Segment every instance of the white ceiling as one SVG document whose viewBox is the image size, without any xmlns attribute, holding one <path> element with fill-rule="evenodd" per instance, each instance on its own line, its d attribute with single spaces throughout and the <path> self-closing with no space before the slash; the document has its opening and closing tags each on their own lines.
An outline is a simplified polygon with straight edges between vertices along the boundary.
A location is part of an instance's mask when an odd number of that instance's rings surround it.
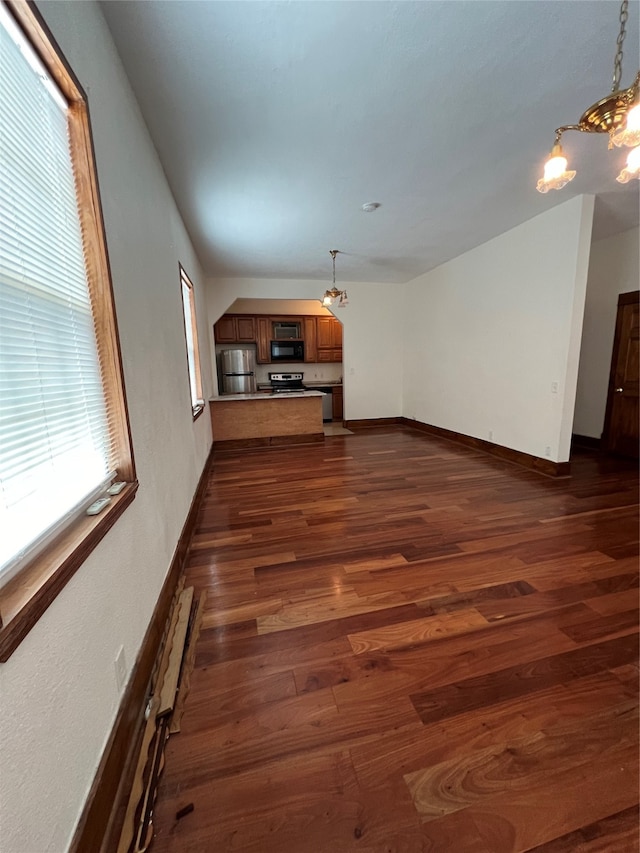
<svg viewBox="0 0 640 853">
<path fill-rule="evenodd" d="M 597 194 L 595 237 L 608 236 L 638 224 L 638 181 L 622 187 L 614 180 L 626 155 L 619 148 L 607 153 L 607 136 L 566 133 L 562 143 L 577 178 L 561 192 L 537 193 L 534 187 L 559 125 L 576 122 L 584 109 L 610 91 L 618 23 L 618 3 L 611 0 L 373 0 L 295 0 L 286 3 L 267 0 L 113 0 L 101 4 L 179 207 L 206 273 L 211 275 L 320 279 L 331 278 L 330 248 L 340 249 L 336 262 L 336 281 L 406 281 L 580 193 Z M 639 1 L 631 0 L 621 85 L 629 87 L 639 66 Z M 362 213 L 361 204 L 374 201 L 382 205 L 375 213 Z"/>
</svg>

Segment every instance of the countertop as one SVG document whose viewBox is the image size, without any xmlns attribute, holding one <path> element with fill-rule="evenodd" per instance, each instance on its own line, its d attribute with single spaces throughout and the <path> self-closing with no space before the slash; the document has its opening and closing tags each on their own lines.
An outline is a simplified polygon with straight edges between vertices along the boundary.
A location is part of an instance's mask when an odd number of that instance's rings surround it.
<svg viewBox="0 0 640 853">
<path fill-rule="evenodd" d="M 315 380 L 307 382 L 303 380 L 303 385 L 305 389 L 312 390 L 318 388 L 332 388 L 341 387 L 344 383 L 341 381 L 325 381 Z M 268 383 L 258 383 L 257 387 L 258 391 L 269 391 L 272 386 Z"/>
<path fill-rule="evenodd" d="M 300 391 L 302 392 L 272 393 L 234 394 L 210 397 L 209 402 L 222 402 L 244 400 L 262 400 L 285 399 L 292 399 L 306 397 L 320 397 L 325 396 L 319 391 Z"/>
</svg>

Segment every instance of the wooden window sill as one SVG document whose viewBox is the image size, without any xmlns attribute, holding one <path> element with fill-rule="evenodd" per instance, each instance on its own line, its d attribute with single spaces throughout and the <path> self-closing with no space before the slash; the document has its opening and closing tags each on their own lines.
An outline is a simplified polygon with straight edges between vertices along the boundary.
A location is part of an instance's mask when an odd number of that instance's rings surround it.
<svg viewBox="0 0 640 853">
<path fill-rule="evenodd" d="M 6 584 L 0 591 L 0 662 L 6 661 L 94 549 L 134 499 L 139 484 L 135 481 L 128 484 L 120 494 L 114 497 L 108 507 L 98 516 L 84 516 L 75 523 L 41 554 Z"/>
</svg>

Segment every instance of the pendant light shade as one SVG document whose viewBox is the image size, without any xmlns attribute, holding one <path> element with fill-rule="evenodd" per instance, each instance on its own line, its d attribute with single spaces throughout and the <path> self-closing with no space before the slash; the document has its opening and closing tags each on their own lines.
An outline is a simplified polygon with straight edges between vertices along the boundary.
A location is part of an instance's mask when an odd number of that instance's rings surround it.
<svg viewBox="0 0 640 853">
<path fill-rule="evenodd" d="M 619 89 L 622 72 L 623 44 L 626 34 L 626 24 L 628 17 L 628 0 L 622 0 L 619 16 L 620 26 L 614 63 L 613 85 L 610 94 L 588 108 L 583 114 L 577 124 L 558 127 L 555 132 L 555 142 L 550 156 L 545 164 L 543 177 L 538 181 L 536 189 L 543 194 L 552 189 L 560 189 L 575 177 L 576 171 L 567 171 L 567 161 L 562 152 L 560 141 L 564 132 L 571 130 L 589 133 L 609 133 L 609 148 L 625 146 L 635 149 L 629 154 L 626 165 L 616 180 L 624 184 L 633 178 L 639 178 L 637 146 L 640 146 L 640 71 L 632 85 L 626 89 Z"/>
</svg>

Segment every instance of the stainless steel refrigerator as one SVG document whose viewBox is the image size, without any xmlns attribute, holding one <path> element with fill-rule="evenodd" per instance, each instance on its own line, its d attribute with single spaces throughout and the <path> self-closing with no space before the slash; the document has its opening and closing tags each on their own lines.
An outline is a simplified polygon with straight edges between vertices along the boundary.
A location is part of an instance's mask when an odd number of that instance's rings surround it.
<svg viewBox="0 0 640 853">
<path fill-rule="evenodd" d="M 222 394 L 256 393 L 255 360 L 255 351 L 248 349 L 225 349 L 220 352 L 220 375 L 222 382 Z"/>
</svg>

